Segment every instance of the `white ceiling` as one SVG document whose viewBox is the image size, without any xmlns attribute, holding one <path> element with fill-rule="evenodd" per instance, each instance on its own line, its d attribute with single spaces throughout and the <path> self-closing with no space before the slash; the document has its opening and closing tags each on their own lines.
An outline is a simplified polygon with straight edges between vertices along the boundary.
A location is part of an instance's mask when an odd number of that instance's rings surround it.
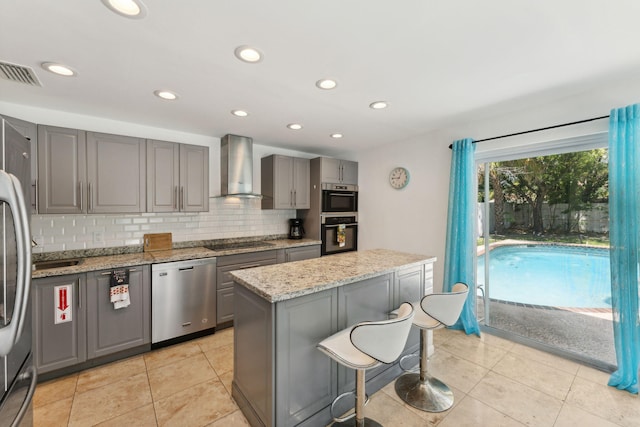
<svg viewBox="0 0 640 427">
<path fill-rule="evenodd" d="M 481 112 L 515 99 L 528 100 L 544 92 L 560 98 L 620 76 L 640 75 L 640 2 L 633 0 L 450 0 L 446 1 L 418 0 L 143 0 L 149 11 L 145 19 L 128 19 L 111 12 L 98 0 L 1 0 L 0 5 L 0 60 L 32 67 L 44 86 L 36 87 L 0 79 L 0 101 L 59 110 L 192 133 L 219 137 L 229 133 L 249 136 L 261 144 L 330 155 L 412 138 L 457 120 L 469 120 Z M 258 64 L 246 64 L 233 57 L 235 47 L 248 44 L 261 50 L 265 58 Z M 57 77 L 39 67 L 43 61 L 63 62 L 79 73 L 71 78 Z M 338 87 L 330 92 L 315 87 L 316 80 L 327 77 L 338 80 Z M 181 97 L 172 103 L 153 96 L 155 89 L 170 89 Z M 390 108 L 374 111 L 367 106 L 376 100 L 387 100 Z M 229 111 L 240 108 L 250 112 L 247 118 L 233 117 Z M 304 124 L 301 131 L 291 131 L 285 126 L 294 122 Z M 340 141 L 328 136 L 336 131 L 345 135 Z"/>
</svg>

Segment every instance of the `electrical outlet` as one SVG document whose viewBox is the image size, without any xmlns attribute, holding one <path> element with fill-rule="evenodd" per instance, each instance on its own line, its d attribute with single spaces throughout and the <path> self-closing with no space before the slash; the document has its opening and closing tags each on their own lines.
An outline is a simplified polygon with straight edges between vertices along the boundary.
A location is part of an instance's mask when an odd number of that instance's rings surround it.
<svg viewBox="0 0 640 427">
<path fill-rule="evenodd" d="M 93 232 L 93 237 L 94 243 L 103 243 L 104 241 L 104 233 L 101 231 L 97 231 Z"/>
</svg>

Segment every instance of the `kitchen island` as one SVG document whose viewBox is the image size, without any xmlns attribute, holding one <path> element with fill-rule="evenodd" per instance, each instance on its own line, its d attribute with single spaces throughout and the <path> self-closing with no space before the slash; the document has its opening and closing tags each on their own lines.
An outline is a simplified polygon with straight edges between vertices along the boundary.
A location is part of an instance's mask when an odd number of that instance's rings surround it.
<svg viewBox="0 0 640 427">
<path fill-rule="evenodd" d="M 380 320 L 388 318 L 388 313 L 405 301 L 418 301 L 424 294 L 432 292 L 434 257 L 380 249 L 352 252 L 284 264 L 230 272 L 235 281 L 234 358 L 234 374 L 232 395 L 252 426 L 309 426 L 326 425 L 331 422 L 330 406 L 334 398 L 343 392 L 355 389 L 355 372 L 339 365 L 316 349 L 316 344 L 333 333 L 364 320 Z M 367 371 L 367 393 L 371 394 L 401 374 L 398 362 Z M 408 354 L 418 350 L 419 334 L 413 329 L 403 353 Z M 347 406 L 337 408 L 338 412 L 346 410 Z"/>
</svg>

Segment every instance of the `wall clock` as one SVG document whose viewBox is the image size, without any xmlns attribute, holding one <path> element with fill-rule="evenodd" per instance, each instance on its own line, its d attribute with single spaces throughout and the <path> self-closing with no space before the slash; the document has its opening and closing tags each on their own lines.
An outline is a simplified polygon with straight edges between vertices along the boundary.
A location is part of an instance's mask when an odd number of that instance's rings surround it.
<svg viewBox="0 0 640 427">
<path fill-rule="evenodd" d="M 405 187 L 409 182 L 409 172 L 406 168 L 402 167 L 395 167 L 391 172 L 389 176 L 389 181 L 392 188 L 397 189 L 401 189 Z"/>
</svg>

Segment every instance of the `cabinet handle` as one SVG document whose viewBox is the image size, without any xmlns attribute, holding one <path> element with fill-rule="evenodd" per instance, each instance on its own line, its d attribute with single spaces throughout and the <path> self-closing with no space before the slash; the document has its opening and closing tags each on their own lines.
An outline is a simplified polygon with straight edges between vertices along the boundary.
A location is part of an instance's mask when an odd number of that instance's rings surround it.
<svg viewBox="0 0 640 427">
<path fill-rule="evenodd" d="M 294 190 L 293 193 L 293 205 L 294 207 L 297 206 L 297 190 Z"/>
<path fill-rule="evenodd" d="M 76 280 L 77 284 L 78 292 L 77 291 L 78 301 L 78 308 L 81 309 L 82 307 L 81 301 L 82 301 L 81 293 L 82 289 L 81 283 L 79 279 Z"/>
<path fill-rule="evenodd" d="M 89 212 L 93 211 L 92 189 L 92 185 L 89 181 L 88 186 L 88 209 Z"/>
<path fill-rule="evenodd" d="M 184 210 L 184 187 L 181 187 L 180 190 L 180 204 L 181 202 L 180 210 Z"/>
<path fill-rule="evenodd" d="M 39 211 L 39 183 L 37 178 L 35 181 L 35 210 L 37 214 Z"/>
<path fill-rule="evenodd" d="M 112 273 L 112 271 L 107 271 L 109 272 L 105 272 L 99 273 L 103 276 L 110 276 Z M 131 272 L 135 272 L 138 270 L 134 268 L 130 268 L 129 270 L 130 274 Z"/>
<path fill-rule="evenodd" d="M 83 185 L 82 181 L 79 181 L 79 189 L 80 207 L 80 211 L 83 212 L 84 210 L 84 196 Z"/>
<path fill-rule="evenodd" d="M 178 186 L 175 186 L 174 189 L 174 195 L 173 203 L 174 209 L 176 212 L 179 208 L 178 207 Z"/>
</svg>

